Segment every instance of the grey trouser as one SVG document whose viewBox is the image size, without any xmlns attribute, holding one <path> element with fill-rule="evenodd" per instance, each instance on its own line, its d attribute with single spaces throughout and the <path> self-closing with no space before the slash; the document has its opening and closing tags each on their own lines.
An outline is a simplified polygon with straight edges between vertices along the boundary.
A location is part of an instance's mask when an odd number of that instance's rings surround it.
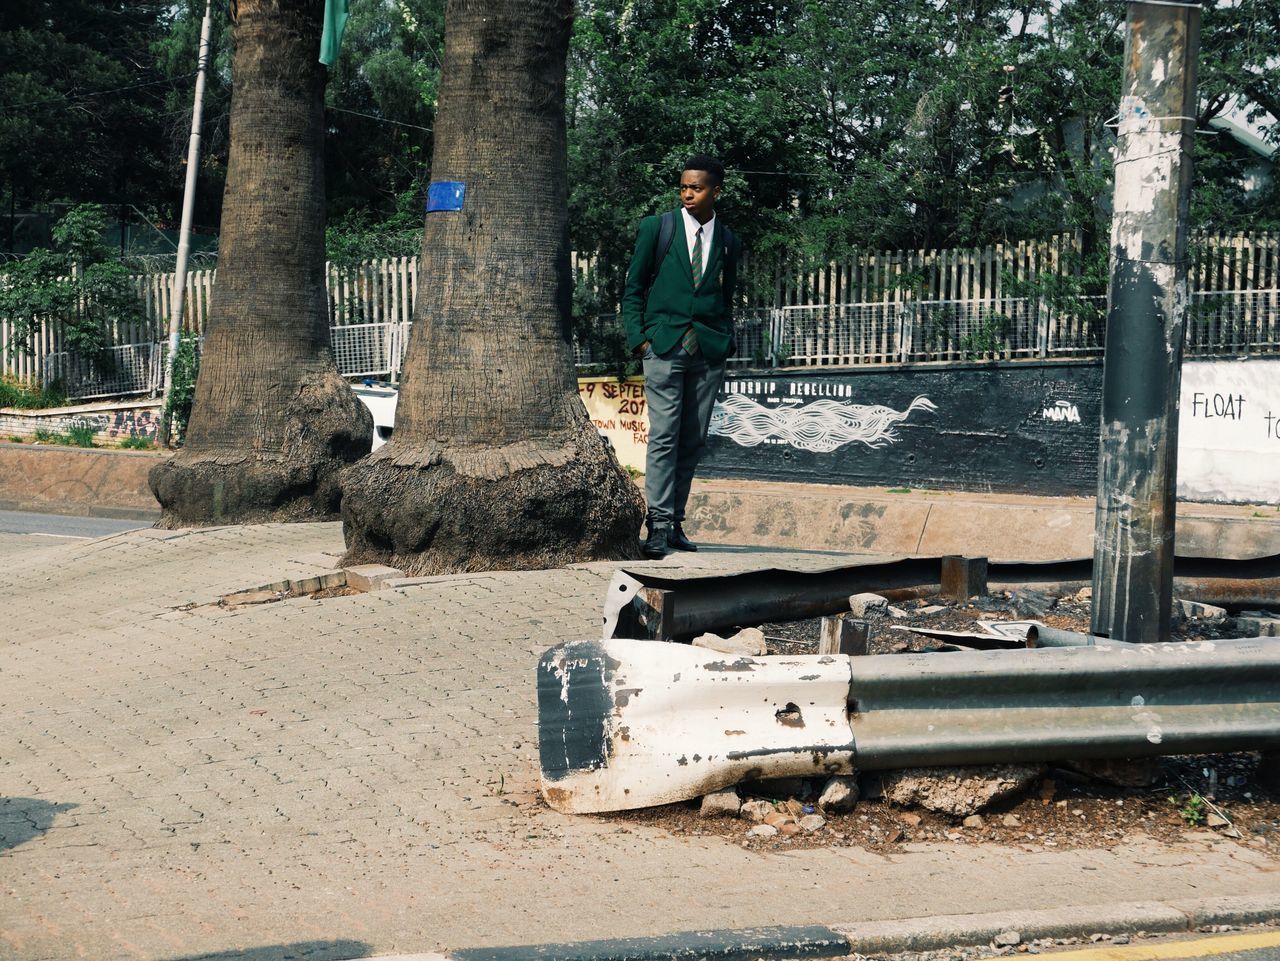
<svg viewBox="0 0 1280 961">
<path fill-rule="evenodd" d="M 651 524 L 683 522 L 693 477 L 703 451 L 714 405 L 725 375 L 725 365 L 710 366 L 701 352 L 690 355 L 678 344 L 665 354 L 657 356 L 650 347 L 645 350 L 643 361 L 649 428 L 644 485 Z"/>
</svg>

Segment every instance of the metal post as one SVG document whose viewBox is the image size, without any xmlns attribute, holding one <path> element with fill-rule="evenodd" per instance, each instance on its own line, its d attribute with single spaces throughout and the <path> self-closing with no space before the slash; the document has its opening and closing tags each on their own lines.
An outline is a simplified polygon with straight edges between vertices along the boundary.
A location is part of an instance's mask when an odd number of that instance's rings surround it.
<svg viewBox="0 0 1280 961">
<path fill-rule="evenodd" d="M 168 332 L 168 352 L 165 363 L 163 400 L 166 407 L 170 396 L 184 310 L 191 227 L 200 149 L 202 111 L 210 49 L 212 0 L 206 0 L 198 51 L 198 63 L 194 97 L 191 133 L 189 143 L 183 206 L 178 249 L 175 264 Z M 161 446 L 167 446 L 170 439 L 170 424 L 168 416 L 163 416 L 161 424 Z"/>
<path fill-rule="evenodd" d="M 1093 579 L 1092 633 L 1129 642 L 1154 642 L 1168 637 L 1173 578 L 1178 403 L 1187 296 L 1186 241 L 1196 103 L 1196 68 L 1201 10 L 1197 4 L 1130 2 L 1115 165 L 1111 276 L 1102 401 Z"/>
</svg>

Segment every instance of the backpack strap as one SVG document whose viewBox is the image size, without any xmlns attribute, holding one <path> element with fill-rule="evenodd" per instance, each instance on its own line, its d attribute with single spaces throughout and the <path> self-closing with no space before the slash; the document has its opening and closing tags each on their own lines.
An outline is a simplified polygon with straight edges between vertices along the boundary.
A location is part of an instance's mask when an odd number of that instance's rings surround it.
<svg viewBox="0 0 1280 961">
<path fill-rule="evenodd" d="M 655 242 L 654 255 L 647 284 L 646 290 L 653 286 L 662 263 L 668 253 L 673 241 L 676 225 L 676 211 L 668 211 L 661 216 L 658 233 Z"/>
<path fill-rule="evenodd" d="M 722 224 L 721 226 L 723 241 L 723 255 L 726 262 L 734 252 L 736 243 L 736 237 L 727 225 Z"/>
</svg>

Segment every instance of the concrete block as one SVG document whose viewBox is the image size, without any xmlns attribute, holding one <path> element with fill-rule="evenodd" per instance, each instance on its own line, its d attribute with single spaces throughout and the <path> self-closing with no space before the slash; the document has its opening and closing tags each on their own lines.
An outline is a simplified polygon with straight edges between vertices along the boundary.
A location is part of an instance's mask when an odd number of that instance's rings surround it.
<svg viewBox="0 0 1280 961">
<path fill-rule="evenodd" d="M 941 594 L 950 599 L 962 601 L 975 596 L 981 596 L 987 594 L 987 582 L 988 562 L 986 557 L 971 557 L 952 555 L 941 558 Z"/>
<path fill-rule="evenodd" d="M 1226 619 L 1227 613 L 1223 608 L 1190 600 L 1177 599 L 1176 604 L 1180 609 L 1183 616 L 1189 618 L 1194 617 L 1213 624 L 1219 623 Z"/>
<path fill-rule="evenodd" d="M 383 565 L 370 564 L 372 565 L 360 565 L 344 569 L 346 576 L 346 586 L 356 590 L 364 592 L 377 591 L 389 586 L 388 582 L 394 579 L 404 578 L 404 572 L 398 569 Z"/>
<path fill-rule="evenodd" d="M 1257 613 L 1243 614 L 1236 618 L 1236 624 L 1238 629 L 1251 636 L 1266 636 L 1271 637 L 1280 636 L 1280 618 Z"/>
<path fill-rule="evenodd" d="M 870 612 L 886 612 L 889 604 L 886 598 L 878 594 L 867 592 L 849 596 L 850 613 L 856 618 L 863 618 Z"/>
</svg>

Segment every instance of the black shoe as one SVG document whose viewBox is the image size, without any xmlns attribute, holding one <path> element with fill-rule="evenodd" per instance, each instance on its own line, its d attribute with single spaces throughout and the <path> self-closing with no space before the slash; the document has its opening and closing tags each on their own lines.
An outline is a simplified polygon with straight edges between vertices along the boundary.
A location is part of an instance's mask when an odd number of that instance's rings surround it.
<svg viewBox="0 0 1280 961">
<path fill-rule="evenodd" d="M 670 526 L 665 524 L 655 524 L 651 522 L 648 528 L 648 535 L 642 546 L 642 552 L 645 557 L 652 559 L 661 559 L 667 555 L 669 548 Z"/>
<path fill-rule="evenodd" d="M 678 551 L 695 552 L 699 551 L 697 545 L 693 543 L 685 536 L 680 523 L 676 522 L 671 527 L 667 536 L 667 543 L 670 548 Z"/>
</svg>

